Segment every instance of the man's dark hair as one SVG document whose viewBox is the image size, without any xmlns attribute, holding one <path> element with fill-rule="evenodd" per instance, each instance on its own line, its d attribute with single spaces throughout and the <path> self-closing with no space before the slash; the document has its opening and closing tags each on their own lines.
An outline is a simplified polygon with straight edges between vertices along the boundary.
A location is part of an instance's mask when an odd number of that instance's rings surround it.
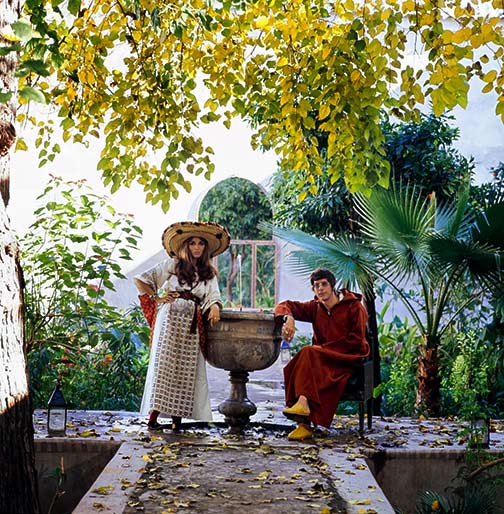
<svg viewBox="0 0 504 514">
<path fill-rule="evenodd" d="M 313 286 L 315 281 L 317 281 L 323 279 L 327 279 L 333 289 L 335 287 L 336 281 L 334 274 L 329 270 L 327 269 L 318 268 L 311 273 L 310 278 L 310 282 L 313 288 Z"/>
</svg>

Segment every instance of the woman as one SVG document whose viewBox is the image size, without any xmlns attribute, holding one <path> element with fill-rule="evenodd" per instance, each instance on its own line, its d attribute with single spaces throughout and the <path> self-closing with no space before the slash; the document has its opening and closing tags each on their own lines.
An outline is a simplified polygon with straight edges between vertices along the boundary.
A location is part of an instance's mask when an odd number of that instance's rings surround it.
<svg viewBox="0 0 504 514">
<path fill-rule="evenodd" d="M 217 272 L 209 260 L 227 249 L 231 240 L 226 229 L 216 223 L 188 222 L 179 222 L 169 226 L 163 233 L 162 239 L 163 245 L 170 257 L 152 268 L 134 277 L 135 284 L 138 290 L 141 305 L 151 328 L 151 346 L 149 363 L 140 414 L 149 414 L 148 428 L 154 430 L 161 430 L 168 427 L 159 423 L 158 418 L 161 412 L 172 417 L 172 429 L 179 430 L 182 417 L 210 421 L 212 416 L 209 398 L 204 355 L 204 338 L 203 317 L 207 318 L 212 327 L 220 320 L 221 301 L 217 278 Z"/>
</svg>

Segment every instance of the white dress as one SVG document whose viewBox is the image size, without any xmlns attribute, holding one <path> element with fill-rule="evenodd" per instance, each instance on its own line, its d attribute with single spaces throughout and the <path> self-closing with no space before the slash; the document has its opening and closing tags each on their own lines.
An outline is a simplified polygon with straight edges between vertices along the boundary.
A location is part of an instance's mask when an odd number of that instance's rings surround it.
<svg viewBox="0 0 504 514">
<path fill-rule="evenodd" d="M 195 301 L 178 298 L 171 303 L 159 303 L 154 327 L 147 374 L 140 412 L 146 416 L 154 409 L 168 416 L 178 416 L 198 420 L 212 421 L 212 415 L 208 392 L 205 360 L 200 348 L 200 340 L 198 329 L 194 330 Z M 185 284 L 180 285 L 175 272 L 175 260 L 169 258 L 150 269 L 133 278 L 145 283 L 161 295 L 165 292 L 188 291 L 199 300 L 199 306 L 204 314 L 214 303 L 221 305 L 221 301 L 217 277 L 201 282 L 196 282 L 191 288 Z"/>
</svg>

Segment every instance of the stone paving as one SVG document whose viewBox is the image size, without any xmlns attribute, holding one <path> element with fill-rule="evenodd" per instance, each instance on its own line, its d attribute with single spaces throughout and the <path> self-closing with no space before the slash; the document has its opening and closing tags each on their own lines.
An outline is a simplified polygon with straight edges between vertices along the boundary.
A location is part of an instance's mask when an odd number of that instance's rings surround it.
<svg viewBox="0 0 504 514">
<path fill-rule="evenodd" d="M 186 421 L 181 432 L 177 434 L 167 430 L 159 434 L 147 431 L 146 420 L 136 413 L 73 411 L 69 413 L 67 436 L 60 440 L 67 445 L 85 439 L 121 442 L 121 447 L 75 510 L 73 514 L 87 514 L 98 512 L 119 514 L 148 513 L 236 513 L 243 509 L 252 514 L 274 513 L 281 514 L 313 513 L 328 514 L 393 514 L 394 510 L 370 471 L 367 458 L 370 452 L 392 449 L 408 452 L 444 452 L 444 456 L 464 449 L 463 427 L 451 420 L 426 420 L 374 417 L 372 430 L 359 437 L 357 416 L 337 416 L 330 430 L 317 431 L 313 440 L 302 443 L 289 442 L 285 436 L 294 426 L 283 417 L 282 363 L 278 362 L 267 370 L 252 373 L 247 388 L 249 398 L 257 405 L 257 413 L 253 416 L 251 426 L 240 436 L 229 434 L 217 409 L 220 402 L 228 397 L 229 386 L 226 372 L 209 367 L 208 371 L 214 421 L 211 425 Z M 496 422 L 493 426 L 491 452 L 504 452 L 504 423 Z M 45 411 L 36 411 L 34 418 L 37 438 L 45 438 Z"/>
</svg>

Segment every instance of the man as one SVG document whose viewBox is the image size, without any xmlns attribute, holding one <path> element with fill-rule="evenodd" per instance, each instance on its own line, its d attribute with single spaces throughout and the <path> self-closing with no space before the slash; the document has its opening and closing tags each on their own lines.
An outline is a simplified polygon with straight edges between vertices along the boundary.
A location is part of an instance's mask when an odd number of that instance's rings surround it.
<svg viewBox="0 0 504 514">
<path fill-rule="evenodd" d="M 370 348 L 365 336 L 366 330 L 367 313 L 361 302 L 361 295 L 345 290 L 335 290 L 335 278 L 332 272 L 326 269 L 317 269 L 310 275 L 310 281 L 315 298 L 307 302 L 285 301 L 278 304 L 274 311 L 275 316 L 284 316 L 282 335 L 288 342 L 293 338 L 295 331 L 295 320 L 312 323 L 313 331 L 312 345 L 304 347 L 293 357 L 284 369 L 286 408 L 283 412 L 286 417 L 298 422 L 298 427 L 287 436 L 291 440 L 302 440 L 312 437 L 312 423 L 329 428 L 337 406 L 342 396 L 349 377 L 357 370 L 361 360 L 369 354 Z"/>
</svg>

